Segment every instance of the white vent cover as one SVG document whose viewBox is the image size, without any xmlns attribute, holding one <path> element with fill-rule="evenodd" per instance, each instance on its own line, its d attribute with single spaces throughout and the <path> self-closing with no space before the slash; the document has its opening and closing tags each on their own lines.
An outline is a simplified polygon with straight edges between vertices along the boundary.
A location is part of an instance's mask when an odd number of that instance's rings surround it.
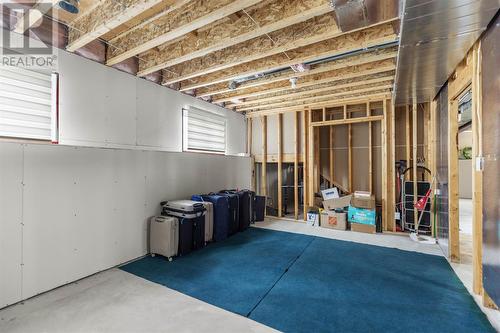
<svg viewBox="0 0 500 333">
<path fill-rule="evenodd" d="M 53 93 L 57 86 L 57 74 L 37 72 L 18 67 L 0 66 L 0 136 L 7 137 L 47 140 L 57 141 L 56 134 L 57 106 L 56 93 Z"/>
<path fill-rule="evenodd" d="M 192 107 L 191 106 L 183 109 L 183 143 L 185 151 L 201 151 L 221 153 L 225 153 L 226 149 L 226 119 L 224 116 L 211 112 Z"/>
</svg>

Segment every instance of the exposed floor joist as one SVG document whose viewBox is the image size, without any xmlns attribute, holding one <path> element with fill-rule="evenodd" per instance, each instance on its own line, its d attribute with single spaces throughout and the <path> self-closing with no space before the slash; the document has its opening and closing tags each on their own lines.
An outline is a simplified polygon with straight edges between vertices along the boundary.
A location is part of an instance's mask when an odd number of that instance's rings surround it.
<svg viewBox="0 0 500 333">
<path fill-rule="evenodd" d="M 170 84 L 186 80 L 222 70 L 255 60 L 279 54 L 279 57 L 286 59 L 286 54 L 282 53 L 297 48 L 302 47 L 335 37 L 342 34 L 335 21 L 335 17 L 332 13 L 328 13 L 321 16 L 315 17 L 308 20 L 250 40 L 192 60 L 167 68 L 164 74 L 164 84 Z"/>
<path fill-rule="evenodd" d="M 271 109 L 279 107 L 283 107 L 300 105 L 307 106 L 311 103 L 315 103 L 321 100 L 334 100 L 339 97 L 342 98 L 347 95 L 377 91 L 382 90 L 389 90 L 392 86 L 392 78 L 383 82 L 379 82 L 372 84 L 367 84 L 359 86 L 353 86 L 351 85 L 342 89 L 335 89 L 333 93 L 328 93 L 333 90 L 329 89 L 326 94 L 322 95 L 316 95 L 308 97 L 298 98 L 291 101 L 289 100 L 283 100 L 279 102 L 272 103 L 268 103 L 246 107 L 243 107 L 236 110 L 240 111 L 261 110 Z"/>
<path fill-rule="evenodd" d="M 144 26 L 122 35 L 114 41 L 113 47 L 108 48 L 108 65 L 113 65 L 134 56 L 191 32 L 243 9 L 254 5 L 263 0 L 194 0 L 187 3 L 163 16 Z"/>
<path fill-rule="evenodd" d="M 310 95 L 315 95 L 340 89 L 349 88 L 353 90 L 357 87 L 369 84 L 380 83 L 384 83 L 388 81 L 393 81 L 394 77 L 393 73 L 389 73 L 391 74 L 373 78 L 367 77 L 361 77 L 360 79 L 353 82 L 351 80 L 347 80 L 351 82 L 340 82 L 340 84 L 329 84 L 326 86 L 320 86 L 318 87 L 314 86 L 310 89 L 298 92 L 291 92 L 266 98 L 247 101 L 239 104 L 232 104 L 226 107 L 234 107 L 239 111 L 251 110 L 253 106 L 266 105 L 273 105 L 274 102 L 293 99 L 297 99 L 307 97 L 313 97 Z"/>
<path fill-rule="evenodd" d="M 239 13 L 215 22 L 192 33 L 186 35 L 175 43 L 166 43 L 139 55 L 141 60 L 138 75 L 143 76 L 158 70 L 178 64 L 249 40 L 310 19 L 315 16 L 321 15 L 333 11 L 328 0 L 268 0 L 246 9 L 244 13 Z"/>
<path fill-rule="evenodd" d="M 375 91 L 371 93 L 354 94 L 353 96 L 338 97 L 332 100 L 324 101 L 320 101 L 307 104 L 307 108 L 314 108 L 331 107 L 340 106 L 344 104 L 355 104 L 364 103 L 372 101 L 379 101 L 385 98 L 391 98 L 391 93 L 389 89 L 384 91 Z M 287 112 L 294 112 L 304 110 L 304 105 L 296 105 L 292 106 L 279 108 L 274 108 L 270 110 L 255 111 L 246 113 L 246 117 L 250 118 Z"/>
<path fill-rule="evenodd" d="M 290 81 L 285 81 L 260 87 L 260 89 L 254 91 L 246 94 L 234 95 L 229 99 L 225 98 L 220 100 L 214 100 L 214 102 L 231 101 L 227 106 L 233 104 L 235 100 L 244 100 L 244 104 L 248 99 L 259 98 L 264 98 L 270 95 L 289 93 L 313 86 L 349 79 L 354 79 L 359 77 L 391 71 L 395 70 L 395 62 L 392 60 L 385 60 L 387 61 L 377 62 L 335 70 L 308 77 L 298 80 L 295 89 L 291 87 Z"/>
<path fill-rule="evenodd" d="M 128 1 L 127 6 L 115 0 L 104 0 L 87 13 L 79 17 L 69 25 L 69 38 L 67 50 L 72 52 L 82 47 L 122 24 L 163 1 L 164 0 L 134 0 Z M 177 1 L 171 0 L 172 6 Z"/>
<path fill-rule="evenodd" d="M 290 69 L 286 69 L 277 73 L 268 75 L 264 77 L 248 81 L 237 85 L 235 89 L 229 89 L 227 84 L 223 83 L 203 88 L 197 89 L 196 94 L 197 97 L 204 97 L 218 95 L 213 99 L 216 103 L 229 101 L 242 94 L 245 95 L 251 93 L 260 91 L 262 89 L 272 89 L 278 85 L 275 84 L 286 82 L 293 77 L 299 78 L 299 84 L 303 81 L 302 77 L 331 71 L 363 64 L 391 59 L 395 59 L 397 52 L 396 48 L 390 48 L 371 51 L 334 60 L 319 64 L 312 65 L 309 71 L 303 72 L 295 72 Z"/>
<path fill-rule="evenodd" d="M 286 52 L 291 61 L 282 54 L 274 55 L 249 62 L 200 77 L 194 78 L 181 84 L 180 91 L 185 91 L 194 89 L 257 74 L 268 71 L 278 69 L 298 63 L 307 62 L 369 47 L 395 41 L 397 37 L 392 21 L 361 30 L 295 49 Z"/>
</svg>

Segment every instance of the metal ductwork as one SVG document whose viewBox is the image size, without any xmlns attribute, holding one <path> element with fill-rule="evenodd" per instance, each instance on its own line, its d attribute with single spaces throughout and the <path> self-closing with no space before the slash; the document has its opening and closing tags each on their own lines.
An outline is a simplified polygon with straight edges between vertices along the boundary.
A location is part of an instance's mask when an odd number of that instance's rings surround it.
<svg viewBox="0 0 500 333">
<path fill-rule="evenodd" d="M 399 16 L 399 0 L 331 0 L 331 5 L 334 10 L 337 23 L 342 32 L 345 32 L 361 28 Z"/>
</svg>

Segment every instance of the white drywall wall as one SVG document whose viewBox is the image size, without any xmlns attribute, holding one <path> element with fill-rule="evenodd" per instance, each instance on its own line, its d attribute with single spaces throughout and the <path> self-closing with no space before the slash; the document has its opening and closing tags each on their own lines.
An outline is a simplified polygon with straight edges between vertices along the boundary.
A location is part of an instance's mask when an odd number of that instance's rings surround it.
<svg viewBox="0 0 500 333">
<path fill-rule="evenodd" d="M 113 147 L 134 148 L 173 151 L 182 151 L 182 108 L 188 105 L 227 116 L 227 154 L 234 155 L 246 152 L 246 125 L 244 116 L 212 104 L 117 70 L 64 51 L 58 51 L 59 92 L 59 141 L 64 144 L 100 147 Z"/>
<path fill-rule="evenodd" d="M 219 190 L 225 188 L 249 188 L 251 181 L 251 158 L 202 154 L 94 148 L 0 142 L 0 308 L 64 284 L 141 256 L 147 253 L 147 218 L 160 212 L 159 201 L 181 198 L 188 198 L 193 194 Z"/>
</svg>

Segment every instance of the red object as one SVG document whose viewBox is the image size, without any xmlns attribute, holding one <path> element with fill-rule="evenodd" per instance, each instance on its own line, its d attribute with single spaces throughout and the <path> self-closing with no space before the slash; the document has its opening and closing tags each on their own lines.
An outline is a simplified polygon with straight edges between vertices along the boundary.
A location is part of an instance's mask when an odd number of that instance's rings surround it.
<svg viewBox="0 0 500 333">
<path fill-rule="evenodd" d="M 432 189 L 430 188 L 425 195 L 425 196 L 418 200 L 416 204 L 414 206 L 417 210 L 422 211 L 424 210 L 430 196 L 432 192 Z"/>
</svg>

